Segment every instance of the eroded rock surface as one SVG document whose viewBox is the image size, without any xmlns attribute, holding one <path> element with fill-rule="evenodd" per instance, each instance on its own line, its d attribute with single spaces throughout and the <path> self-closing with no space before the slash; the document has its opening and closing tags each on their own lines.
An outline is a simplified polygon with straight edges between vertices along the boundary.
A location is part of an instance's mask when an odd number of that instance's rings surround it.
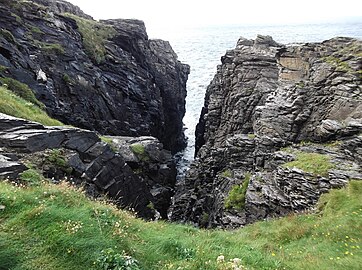
<svg viewBox="0 0 362 270">
<path fill-rule="evenodd" d="M 222 58 L 216 74 L 206 93 L 205 102 L 196 131 L 196 160 L 187 174 L 186 178 L 179 184 L 170 213 L 172 220 L 184 221 L 207 227 L 236 227 L 259 220 L 285 215 L 291 212 L 305 211 L 313 207 L 321 194 L 334 187 L 342 187 L 351 179 L 362 179 L 361 162 L 362 98 L 361 94 L 362 42 L 351 38 L 336 38 L 319 43 L 310 43 L 286 46 L 276 43 L 270 36 L 258 36 L 254 41 L 240 38 L 235 49 L 227 52 Z M 305 163 L 287 163 L 294 160 L 298 161 L 300 157 L 315 158 L 322 160 L 320 165 L 328 165 L 327 171 L 323 173 L 308 170 Z M 231 193 L 237 186 L 246 187 L 233 207 L 227 202 Z"/>
<path fill-rule="evenodd" d="M 64 1 L 54 0 L 39 0 L 29 1 L 5 0 L 0 2 L 0 67 L 0 77 L 10 77 L 27 84 L 35 93 L 37 98 L 45 104 L 47 112 L 64 123 L 90 130 L 96 130 L 102 134 L 122 136 L 154 136 L 162 142 L 165 148 L 174 153 L 186 146 L 182 121 L 185 111 L 186 83 L 190 66 L 178 62 L 177 56 L 168 42 L 148 39 L 144 22 L 137 20 L 108 20 L 96 22 L 77 7 Z"/>
<path fill-rule="evenodd" d="M 102 142 L 95 132 L 69 127 L 46 127 L 39 124 L 12 117 L 4 114 L 0 114 L 0 179 L 19 180 L 19 174 L 31 167 L 37 168 L 46 177 L 54 181 L 67 180 L 83 186 L 89 195 L 96 197 L 100 195 L 106 195 L 122 207 L 133 208 L 143 218 L 167 218 L 167 212 L 174 189 L 176 169 L 169 150 L 163 150 L 163 146 L 155 137 L 141 137 L 137 138 L 123 137 L 108 137 L 113 142 L 109 144 Z"/>
</svg>

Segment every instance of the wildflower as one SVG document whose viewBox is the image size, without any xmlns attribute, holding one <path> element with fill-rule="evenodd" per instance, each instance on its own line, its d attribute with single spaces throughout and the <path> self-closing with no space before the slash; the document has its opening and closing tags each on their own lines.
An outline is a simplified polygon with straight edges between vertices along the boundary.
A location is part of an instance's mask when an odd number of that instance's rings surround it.
<svg viewBox="0 0 362 270">
<path fill-rule="evenodd" d="M 239 258 L 234 258 L 233 260 L 232 258 L 232 262 L 237 265 L 241 264 L 241 259 Z"/>
<path fill-rule="evenodd" d="M 218 262 L 216 263 L 223 263 L 225 261 L 225 257 L 223 255 L 219 255 L 221 256 L 218 256 L 216 261 Z"/>
<path fill-rule="evenodd" d="M 273 256 L 276 256 L 276 254 L 274 253 L 270 254 Z"/>
</svg>

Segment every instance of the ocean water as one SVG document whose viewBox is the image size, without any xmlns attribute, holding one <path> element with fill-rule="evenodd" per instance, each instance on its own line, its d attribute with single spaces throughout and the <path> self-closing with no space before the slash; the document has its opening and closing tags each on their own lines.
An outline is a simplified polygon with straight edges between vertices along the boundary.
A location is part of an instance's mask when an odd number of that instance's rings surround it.
<svg viewBox="0 0 362 270">
<path fill-rule="evenodd" d="M 195 128 L 198 122 L 200 114 L 204 101 L 204 97 L 206 89 L 216 72 L 217 65 L 221 63 L 220 58 L 225 54 L 226 50 L 233 49 L 237 41 L 241 36 L 247 38 L 254 39 L 259 34 L 272 36 L 275 41 L 283 44 L 313 42 L 318 42 L 338 36 L 344 36 L 362 39 L 362 21 L 358 22 L 348 23 L 309 24 L 299 25 L 252 26 L 243 26 L 239 25 L 227 26 L 219 26 L 162 30 L 153 35 L 169 41 L 181 61 L 190 65 L 191 69 L 187 85 L 186 114 L 184 118 L 185 132 L 188 139 L 188 145 L 186 149 L 178 155 L 179 172 L 179 176 L 183 175 L 194 158 L 195 136 Z"/>
</svg>

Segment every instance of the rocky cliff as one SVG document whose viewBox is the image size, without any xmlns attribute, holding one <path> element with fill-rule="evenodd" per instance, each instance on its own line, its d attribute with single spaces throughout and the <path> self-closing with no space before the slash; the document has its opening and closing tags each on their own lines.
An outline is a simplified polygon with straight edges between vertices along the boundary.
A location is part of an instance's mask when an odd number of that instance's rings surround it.
<svg viewBox="0 0 362 270">
<path fill-rule="evenodd" d="M 305 211 L 313 208 L 320 195 L 331 188 L 344 186 L 350 179 L 362 179 L 361 161 L 362 157 L 362 97 L 361 93 L 362 51 L 362 41 L 349 38 L 336 38 L 319 43 L 310 43 L 285 46 L 277 43 L 270 36 L 259 36 L 254 40 L 240 38 L 235 49 L 227 52 L 221 59 L 222 63 L 218 66 L 217 73 L 207 89 L 204 105 L 196 132 L 196 160 L 192 165 L 185 179 L 180 183 L 170 213 L 171 219 L 192 223 L 206 227 L 237 227 L 259 220 L 285 215 L 291 212 Z"/>
<path fill-rule="evenodd" d="M 176 169 L 170 152 L 163 149 L 161 143 L 154 137 L 107 137 L 106 142 L 100 140 L 96 133 L 91 131 L 68 127 L 46 127 L 40 124 L 13 117 L 0 113 L 0 179 L 8 179 L 12 181 L 29 183 L 30 179 L 26 175 L 30 173 L 41 174 L 47 179 L 56 182 L 64 180 L 83 187 L 88 194 L 95 198 L 106 195 L 120 206 L 134 209 L 140 217 L 149 218 L 167 218 L 167 212 L 174 189 L 176 174 Z"/>
<path fill-rule="evenodd" d="M 190 67 L 179 62 L 169 43 L 165 41 L 148 39 L 144 23 L 137 20 L 109 20 L 97 22 L 76 7 L 64 1 L 54 0 L 35 0 L 31 1 L 9 0 L 0 0 L 0 77 L 10 77 L 27 84 L 34 92 L 39 101 L 44 103 L 49 114 L 67 124 L 109 135 L 138 136 L 153 136 L 159 139 L 166 149 L 176 152 L 185 146 L 182 120 L 185 110 L 186 82 Z"/>
</svg>

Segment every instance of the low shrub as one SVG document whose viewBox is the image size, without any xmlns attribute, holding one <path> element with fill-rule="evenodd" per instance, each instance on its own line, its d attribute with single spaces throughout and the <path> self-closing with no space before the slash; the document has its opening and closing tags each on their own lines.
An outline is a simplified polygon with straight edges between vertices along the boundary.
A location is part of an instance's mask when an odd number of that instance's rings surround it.
<svg viewBox="0 0 362 270">
<path fill-rule="evenodd" d="M 240 185 L 236 185 L 232 187 L 226 199 L 225 200 L 224 205 L 226 209 L 243 209 L 245 206 L 245 198 L 247 190 L 250 181 L 251 175 L 247 173 L 242 184 Z"/>
</svg>

